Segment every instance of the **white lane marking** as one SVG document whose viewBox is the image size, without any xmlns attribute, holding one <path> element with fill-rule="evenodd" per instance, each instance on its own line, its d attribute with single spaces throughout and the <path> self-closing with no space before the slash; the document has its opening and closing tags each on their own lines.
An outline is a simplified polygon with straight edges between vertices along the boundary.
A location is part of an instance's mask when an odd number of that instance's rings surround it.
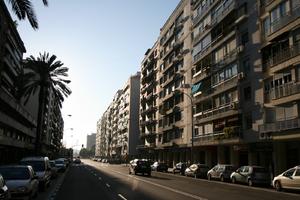
<svg viewBox="0 0 300 200">
<path fill-rule="evenodd" d="M 100 177 L 97 179 L 102 180 L 102 178 Z"/>
<path fill-rule="evenodd" d="M 129 175 L 126 174 L 126 175 L 118 171 L 117 171 L 110 169 L 112 171 L 121 175 L 125 176 L 129 177 L 128 176 L 135 179 L 152 185 L 168 190 L 185 196 L 195 199 L 200 200 L 209 200 L 206 198 L 202 197 L 188 193 L 178 190 L 171 188 L 167 186 L 162 185 L 149 181 L 145 180 Z"/>
<path fill-rule="evenodd" d="M 106 185 L 109 189 L 110 185 L 107 183 L 106 184 Z"/>
<path fill-rule="evenodd" d="M 117 195 L 124 200 L 127 200 L 123 195 L 119 194 Z"/>
</svg>

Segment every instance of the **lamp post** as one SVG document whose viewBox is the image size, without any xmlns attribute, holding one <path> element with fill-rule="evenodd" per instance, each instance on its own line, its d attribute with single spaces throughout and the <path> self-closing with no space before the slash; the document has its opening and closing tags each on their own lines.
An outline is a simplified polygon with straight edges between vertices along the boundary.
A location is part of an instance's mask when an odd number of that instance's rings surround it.
<svg viewBox="0 0 300 200">
<path fill-rule="evenodd" d="M 192 136 L 191 143 L 191 153 L 190 151 L 191 155 L 190 156 L 191 160 L 191 164 L 192 164 L 194 160 L 193 161 L 193 156 L 194 140 L 194 128 L 193 113 L 193 97 L 189 94 L 180 90 L 175 90 L 174 93 L 182 93 L 188 97 L 190 101 L 191 107 L 191 132 Z M 183 87 L 185 88 L 188 86 Z"/>
</svg>

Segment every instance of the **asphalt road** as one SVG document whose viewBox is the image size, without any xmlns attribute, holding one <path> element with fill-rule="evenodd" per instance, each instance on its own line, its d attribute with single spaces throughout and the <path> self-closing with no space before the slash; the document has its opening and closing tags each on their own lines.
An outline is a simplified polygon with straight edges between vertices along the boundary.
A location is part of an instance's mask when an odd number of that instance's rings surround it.
<svg viewBox="0 0 300 200">
<path fill-rule="evenodd" d="M 89 160 L 83 160 L 84 164 L 78 165 L 73 165 L 66 174 L 63 182 L 58 191 L 52 199 L 63 200 L 67 199 L 78 200 L 100 199 L 107 200 L 114 199 L 123 200 L 127 199 L 134 200 L 138 199 L 151 200 L 208 200 L 220 199 L 225 200 L 241 199 L 246 200 L 272 200 L 276 199 L 285 200 L 300 200 L 300 194 L 296 193 L 277 192 L 270 188 L 250 187 L 243 185 L 236 185 L 229 183 L 224 183 L 217 181 L 210 181 L 170 174 L 153 172 L 151 177 L 133 175 L 129 175 L 127 167 L 120 165 L 114 165 L 104 164 Z"/>
</svg>

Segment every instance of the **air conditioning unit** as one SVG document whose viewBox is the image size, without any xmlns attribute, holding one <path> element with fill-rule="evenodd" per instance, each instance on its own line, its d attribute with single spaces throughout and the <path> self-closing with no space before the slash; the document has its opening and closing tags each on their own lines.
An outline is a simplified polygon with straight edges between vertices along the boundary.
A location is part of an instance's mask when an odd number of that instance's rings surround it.
<svg viewBox="0 0 300 200">
<path fill-rule="evenodd" d="M 237 52 L 240 53 L 244 51 L 244 45 L 241 45 L 237 47 Z"/>
<path fill-rule="evenodd" d="M 230 108 L 234 110 L 238 109 L 238 103 L 237 102 L 233 102 L 230 104 Z"/>
<path fill-rule="evenodd" d="M 244 72 L 240 72 L 238 75 L 238 79 L 241 80 L 242 80 L 246 77 L 245 76 Z"/>
</svg>

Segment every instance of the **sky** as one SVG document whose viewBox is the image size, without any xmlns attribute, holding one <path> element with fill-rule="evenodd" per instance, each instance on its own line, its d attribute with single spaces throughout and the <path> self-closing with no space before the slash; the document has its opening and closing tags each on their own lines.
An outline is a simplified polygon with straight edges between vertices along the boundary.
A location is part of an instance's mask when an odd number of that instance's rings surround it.
<svg viewBox="0 0 300 200">
<path fill-rule="evenodd" d="M 112 101 L 114 95 L 118 89 L 122 89 L 129 77 L 139 71 L 142 60 L 147 49 L 152 47 L 159 35 L 160 29 L 176 7 L 180 0 L 120 0 L 116 1 L 108 0 L 90 0 L 86 1 L 74 0 L 49 0 L 49 7 L 44 7 L 41 1 L 32 0 L 39 23 L 39 28 L 37 31 L 33 30 L 27 21 L 18 21 L 18 30 L 27 50 L 24 58 L 32 55 L 36 57 L 41 52 L 48 52 L 57 56 L 57 59 L 63 62 L 65 66 L 69 68 L 69 75 L 71 82 L 69 85 L 73 93 L 67 98 L 63 104 L 62 114 L 65 122 L 63 143 L 69 148 L 80 149 L 82 144 L 86 145 L 86 138 L 87 134 L 96 133 L 97 129 L 97 122 Z"/>
</svg>

